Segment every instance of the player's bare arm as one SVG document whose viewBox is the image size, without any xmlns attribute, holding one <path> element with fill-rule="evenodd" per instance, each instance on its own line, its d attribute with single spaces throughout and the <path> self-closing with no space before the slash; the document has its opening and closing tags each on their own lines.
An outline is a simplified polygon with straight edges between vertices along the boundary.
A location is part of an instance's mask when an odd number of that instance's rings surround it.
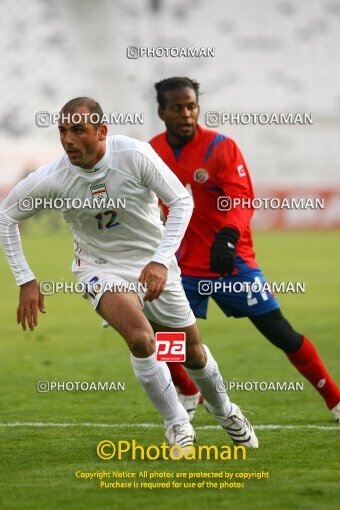
<svg viewBox="0 0 340 510">
<path fill-rule="evenodd" d="M 20 286 L 19 303 L 17 310 L 17 323 L 21 325 L 23 331 L 26 331 L 26 322 L 32 332 L 38 324 L 38 312 L 46 313 L 44 302 L 44 296 L 45 295 L 41 294 L 39 286 L 36 280 L 33 280 L 24 284 Z"/>
<path fill-rule="evenodd" d="M 147 286 L 147 293 L 145 294 L 144 301 L 152 301 L 160 296 L 164 289 L 167 281 L 168 269 L 162 264 L 155 262 L 150 262 L 145 266 L 140 275 L 139 281 Z"/>
</svg>

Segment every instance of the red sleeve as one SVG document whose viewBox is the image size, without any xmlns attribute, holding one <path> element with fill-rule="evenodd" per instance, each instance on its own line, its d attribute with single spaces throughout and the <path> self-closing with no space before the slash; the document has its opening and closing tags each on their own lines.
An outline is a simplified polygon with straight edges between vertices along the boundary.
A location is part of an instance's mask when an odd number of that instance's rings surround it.
<svg viewBox="0 0 340 510">
<path fill-rule="evenodd" d="M 225 219 L 224 226 L 236 228 L 241 236 L 249 224 L 254 211 L 251 201 L 254 196 L 252 185 L 247 166 L 239 149 L 235 142 L 228 137 L 220 146 L 216 152 L 218 173 L 217 174 L 224 192 L 224 195 L 233 199 L 237 198 L 248 199 L 243 201 L 243 203 L 232 207 L 229 211 L 224 211 Z"/>
</svg>

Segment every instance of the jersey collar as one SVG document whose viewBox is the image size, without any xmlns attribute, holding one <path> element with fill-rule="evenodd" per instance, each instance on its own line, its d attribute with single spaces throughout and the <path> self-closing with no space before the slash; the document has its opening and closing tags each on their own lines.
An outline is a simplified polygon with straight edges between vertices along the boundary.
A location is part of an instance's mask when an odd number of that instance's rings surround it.
<svg viewBox="0 0 340 510">
<path fill-rule="evenodd" d="M 181 146 L 174 146 L 170 145 L 167 139 L 167 132 L 164 133 L 166 142 L 170 150 L 172 155 L 175 159 L 178 164 L 179 161 L 181 156 L 182 156 L 183 152 L 188 150 L 188 146 L 190 150 L 191 143 L 196 143 L 202 132 L 202 128 L 197 123 L 197 129 L 194 138 L 193 138 Z"/>
</svg>

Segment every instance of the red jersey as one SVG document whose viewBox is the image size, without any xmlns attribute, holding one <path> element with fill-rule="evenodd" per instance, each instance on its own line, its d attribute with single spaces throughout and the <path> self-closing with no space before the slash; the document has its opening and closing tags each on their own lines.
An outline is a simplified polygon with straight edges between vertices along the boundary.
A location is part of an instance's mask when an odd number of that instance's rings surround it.
<svg viewBox="0 0 340 510">
<path fill-rule="evenodd" d="M 234 228 L 240 233 L 240 238 L 236 246 L 236 267 L 233 274 L 246 271 L 250 268 L 258 267 L 255 261 L 250 225 L 250 221 L 254 211 L 252 207 L 243 208 L 239 205 L 227 210 L 218 210 L 218 197 L 223 197 L 252 199 L 254 195 L 251 180 L 243 157 L 235 142 L 231 139 L 214 131 L 205 129 L 199 126 L 194 138 L 181 147 L 172 147 L 168 144 L 165 132 L 153 138 L 150 143 L 153 148 L 176 175 L 192 195 L 194 203 L 193 215 L 181 244 L 177 252 L 177 259 L 183 275 L 213 277 L 220 276 L 209 271 L 210 257 L 210 248 L 216 234 L 221 228 L 229 226 Z"/>
</svg>

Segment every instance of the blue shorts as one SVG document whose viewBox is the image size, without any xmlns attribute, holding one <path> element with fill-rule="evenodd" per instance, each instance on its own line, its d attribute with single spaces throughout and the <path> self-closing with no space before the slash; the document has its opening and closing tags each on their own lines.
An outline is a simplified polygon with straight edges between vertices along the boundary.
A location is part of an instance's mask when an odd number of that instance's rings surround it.
<svg viewBox="0 0 340 510">
<path fill-rule="evenodd" d="M 221 309 L 227 316 L 242 317 L 250 317 L 264 314 L 279 308 L 279 304 L 274 296 L 267 290 L 261 289 L 261 285 L 266 281 L 260 269 L 255 268 L 245 273 L 231 276 L 211 278 L 207 277 L 195 277 L 182 275 L 182 281 L 184 289 L 192 310 L 197 318 L 206 319 L 208 303 L 210 297 L 214 300 Z"/>
</svg>

